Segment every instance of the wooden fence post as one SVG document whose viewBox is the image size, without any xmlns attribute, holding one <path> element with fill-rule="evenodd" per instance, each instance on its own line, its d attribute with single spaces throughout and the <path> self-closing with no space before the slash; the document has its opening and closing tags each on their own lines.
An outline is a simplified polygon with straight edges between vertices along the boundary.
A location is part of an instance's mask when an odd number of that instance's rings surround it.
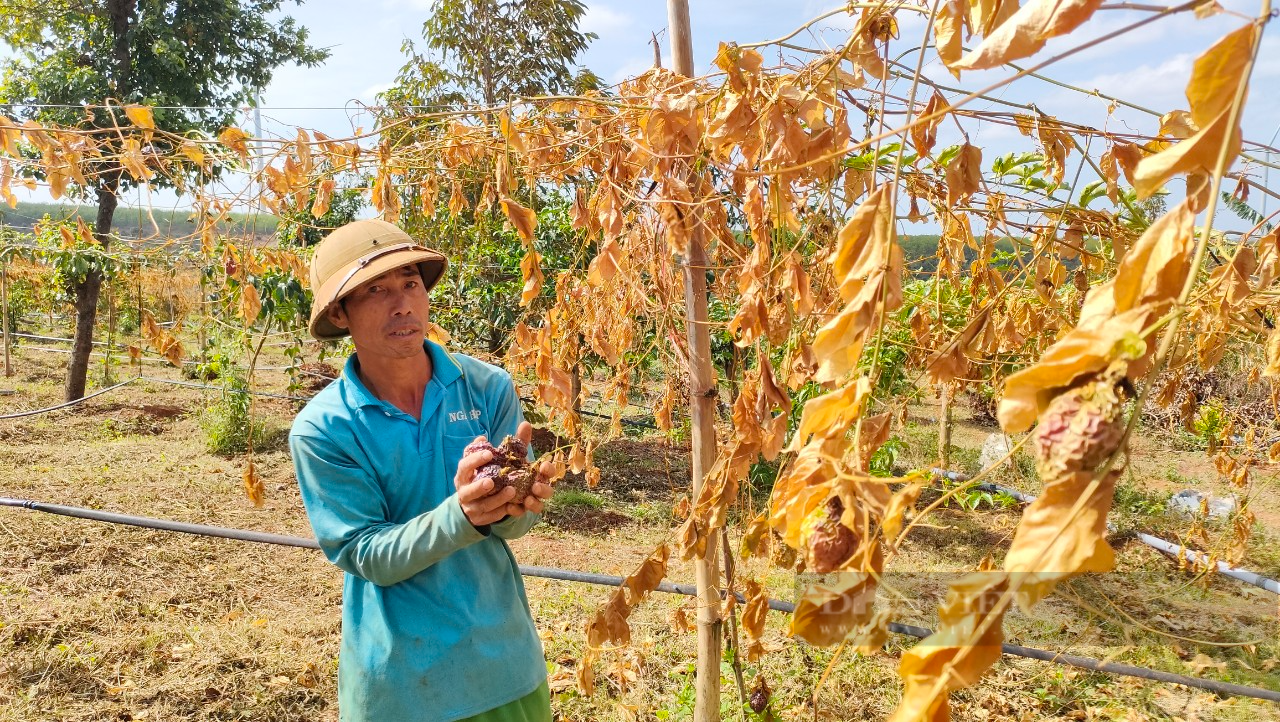
<svg viewBox="0 0 1280 722">
<path fill-rule="evenodd" d="M 692 498 L 696 500 L 715 459 L 715 406 L 717 391 L 711 358 L 706 277 L 707 261 L 700 224 L 694 223 L 685 260 L 684 281 L 688 341 L 692 452 L 691 456 Z M 705 555 L 694 559 L 698 596 L 697 625 L 697 649 L 694 722 L 718 722 L 720 718 L 720 677 L 722 622 L 720 614 L 718 555 L 718 534 L 708 533 Z M 688 78 L 694 77 L 688 0 L 668 0 L 668 16 L 674 71 Z"/>
<path fill-rule="evenodd" d="M 939 427 L 938 449 L 940 469 L 950 470 L 949 449 L 951 444 L 952 398 L 951 384 L 948 382 L 941 385 L 941 396 L 938 421 Z"/>
<path fill-rule="evenodd" d="M 10 323 L 8 297 L 8 278 L 7 274 L 8 248 L 0 249 L 0 306 L 4 307 L 0 321 L 3 325 L 3 341 L 4 373 L 5 377 L 11 377 L 13 373 L 10 357 Z"/>
</svg>

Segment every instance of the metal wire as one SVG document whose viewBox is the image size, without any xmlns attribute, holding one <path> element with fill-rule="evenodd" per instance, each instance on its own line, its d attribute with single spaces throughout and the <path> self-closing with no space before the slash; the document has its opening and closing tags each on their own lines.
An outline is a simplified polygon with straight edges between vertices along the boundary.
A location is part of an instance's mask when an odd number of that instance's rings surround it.
<svg viewBox="0 0 1280 722">
<path fill-rule="evenodd" d="M 54 406 L 3 415 L 0 415 L 0 420 L 14 419 L 46 413 L 74 406 L 93 398 L 134 382 L 138 379 L 136 377 L 99 390 L 95 392 L 74 400 L 62 403 Z"/>
</svg>

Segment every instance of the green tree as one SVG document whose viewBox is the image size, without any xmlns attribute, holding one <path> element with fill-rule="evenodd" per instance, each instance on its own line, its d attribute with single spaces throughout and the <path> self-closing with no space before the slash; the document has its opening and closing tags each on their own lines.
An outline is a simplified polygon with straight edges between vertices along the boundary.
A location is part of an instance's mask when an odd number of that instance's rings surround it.
<svg viewBox="0 0 1280 722">
<path fill-rule="evenodd" d="M 341 226 L 356 220 L 360 211 L 368 203 L 365 194 L 357 186 L 369 184 L 367 180 L 353 174 L 338 178 L 338 186 L 334 189 L 326 212 L 318 218 L 312 215 L 311 209 L 316 200 L 317 191 L 312 189 L 306 207 L 290 209 L 282 215 L 276 231 L 276 238 L 281 245 L 307 247 L 316 245 L 330 232 Z"/>
<path fill-rule="evenodd" d="M 0 88 L 0 103 L 12 115 L 46 124 L 89 130 L 133 125 L 118 106 L 124 103 L 155 105 L 154 119 L 157 129 L 180 136 L 206 137 L 233 123 L 235 108 L 251 100 L 255 89 L 267 86 L 276 68 L 287 63 L 318 66 L 329 53 L 307 45 L 307 31 L 289 17 L 275 17 L 283 4 L 278 0 L 14 0 L 0 16 L 0 38 L 18 52 L 6 65 Z M 83 396 L 103 274 L 93 271 L 74 283 L 76 318 L 75 339 L 64 393 L 69 401 Z M 93 231 L 98 243 L 106 249 L 119 195 L 135 183 L 110 148 L 103 159 L 84 171 L 90 185 L 71 191 L 86 199 L 96 196 L 97 210 Z M 183 175 L 194 177 L 200 170 L 195 166 L 174 169 L 167 180 L 157 175 L 158 184 L 183 185 Z M 155 136 L 155 148 L 163 157 L 170 150 L 162 136 Z M 82 106 L 113 106 L 85 113 Z"/>
<path fill-rule="evenodd" d="M 427 141 L 445 128 L 440 120 L 421 117 L 423 108 L 482 106 L 487 122 L 489 110 L 517 98 L 598 90 L 601 80 L 589 70 L 576 65 L 576 58 L 596 36 L 578 29 L 586 7 L 578 0 L 438 0 L 422 29 L 423 47 L 407 40 L 402 48 L 408 57 L 393 87 L 379 96 L 386 109 L 379 123 L 395 126 L 401 142 Z M 440 315 L 460 343 L 481 346 L 495 354 L 524 311 L 518 303 L 523 283 L 519 266 L 525 252 L 517 236 L 505 229 L 503 219 L 495 204 L 486 212 L 466 211 L 457 219 L 445 212 L 451 184 L 441 182 L 431 216 L 411 211 L 423 208 L 422 179 L 411 175 L 405 179 L 402 206 L 412 210 L 401 219 L 410 234 L 433 239 L 459 262 L 444 288 L 451 294 L 452 309 L 442 305 Z M 578 233 L 570 228 L 564 199 L 546 198 L 538 188 L 519 188 L 512 193 L 539 212 L 537 249 L 551 269 L 583 245 Z M 463 190 L 469 210 L 479 206 L 484 180 L 492 176 L 492 168 L 459 169 L 464 176 Z"/>
<path fill-rule="evenodd" d="M 398 75 L 396 85 L 383 96 L 388 103 L 407 105 L 431 105 L 464 102 L 482 103 L 488 108 L 512 98 L 579 91 L 599 86 L 599 78 L 585 69 L 574 70 L 574 59 L 598 36 L 578 30 L 586 6 L 578 0 L 438 0 L 421 31 L 428 51 L 422 54 L 410 39 L 402 46 L 409 59 Z"/>
</svg>

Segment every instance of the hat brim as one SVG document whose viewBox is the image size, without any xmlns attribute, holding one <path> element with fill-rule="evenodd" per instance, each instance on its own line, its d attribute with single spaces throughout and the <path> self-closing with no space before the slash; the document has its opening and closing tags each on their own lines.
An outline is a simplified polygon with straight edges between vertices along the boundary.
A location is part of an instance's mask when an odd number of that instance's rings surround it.
<svg viewBox="0 0 1280 722">
<path fill-rule="evenodd" d="M 318 340 L 336 340 L 349 336 L 349 331 L 338 327 L 329 320 L 327 312 L 331 305 L 340 301 L 362 285 L 383 274 L 405 266 L 417 264 L 422 276 L 425 290 L 429 292 L 441 279 L 447 267 L 447 260 L 442 254 L 422 247 L 413 247 L 376 258 L 361 268 L 357 260 L 333 274 L 325 284 L 315 291 L 309 326 L 309 333 Z"/>
</svg>

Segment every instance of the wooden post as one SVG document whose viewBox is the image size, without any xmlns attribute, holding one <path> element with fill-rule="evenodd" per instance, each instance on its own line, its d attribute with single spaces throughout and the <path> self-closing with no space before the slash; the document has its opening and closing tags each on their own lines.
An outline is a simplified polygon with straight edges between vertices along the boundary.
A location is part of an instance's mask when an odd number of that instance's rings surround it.
<svg viewBox="0 0 1280 722">
<path fill-rule="evenodd" d="M 669 29 L 672 51 L 672 67 L 678 73 L 689 78 L 694 77 L 691 33 L 688 0 L 668 0 L 668 11 Z"/>
<path fill-rule="evenodd" d="M 6 377 L 12 377 L 13 371 L 10 360 L 10 320 L 9 315 L 8 292 L 7 262 L 8 258 L 7 249 L 0 250 L 0 305 L 3 309 L 1 321 L 3 325 L 3 341 L 4 373 Z"/>
<path fill-rule="evenodd" d="M 105 349 L 105 360 L 103 378 L 103 386 L 112 384 L 111 368 L 113 358 L 114 334 L 116 323 L 116 308 L 114 300 L 114 284 L 112 276 L 105 276 L 105 281 L 107 288 L 108 318 L 108 337 Z"/>
<path fill-rule="evenodd" d="M 685 261 L 684 277 L 689 363 L 692 456 L 691 461 L 692 499 L 696 499 L 715 460 L 715 406 L 717 391 L 711 358 L 706 277 L 707 261 L 702 233 L 698 224 L 694 224 Z M 708 533 L 705 555 L 694 560 L 696 585 L 698 590 L 697 645 L 694 722 L 717 722 L 720 718 L 720 676 L 722 621 L 720 617 L 718 554 L 718 534 Z M 694 74 L 688 0 L 668 0 L 668 14 L 674 71 L 691 79 Z"/>
<path fill-rule="evenodd" d="M 951 443 L 951 422 L 952 416 L 951 412 L 952 392 L 950 383 L 944 383 L 941 387 L 941 396 L 938 421 L 939 425 L 939 437 L 938 442 L 939 464 L 940 468 L 945 471 L 950 471 L 949 462 L 949 447 Z"/>
<path fill-rule="evenodd" d="M 578 350 L 574 359 L 571 371 L 571 383 L 572 407 L 575 415 L 581 413 L 582 381 L 582 355 L 581 350 L 585 342 L 584 338 L 581 334 L 577 334 Z"/>
</svg>

